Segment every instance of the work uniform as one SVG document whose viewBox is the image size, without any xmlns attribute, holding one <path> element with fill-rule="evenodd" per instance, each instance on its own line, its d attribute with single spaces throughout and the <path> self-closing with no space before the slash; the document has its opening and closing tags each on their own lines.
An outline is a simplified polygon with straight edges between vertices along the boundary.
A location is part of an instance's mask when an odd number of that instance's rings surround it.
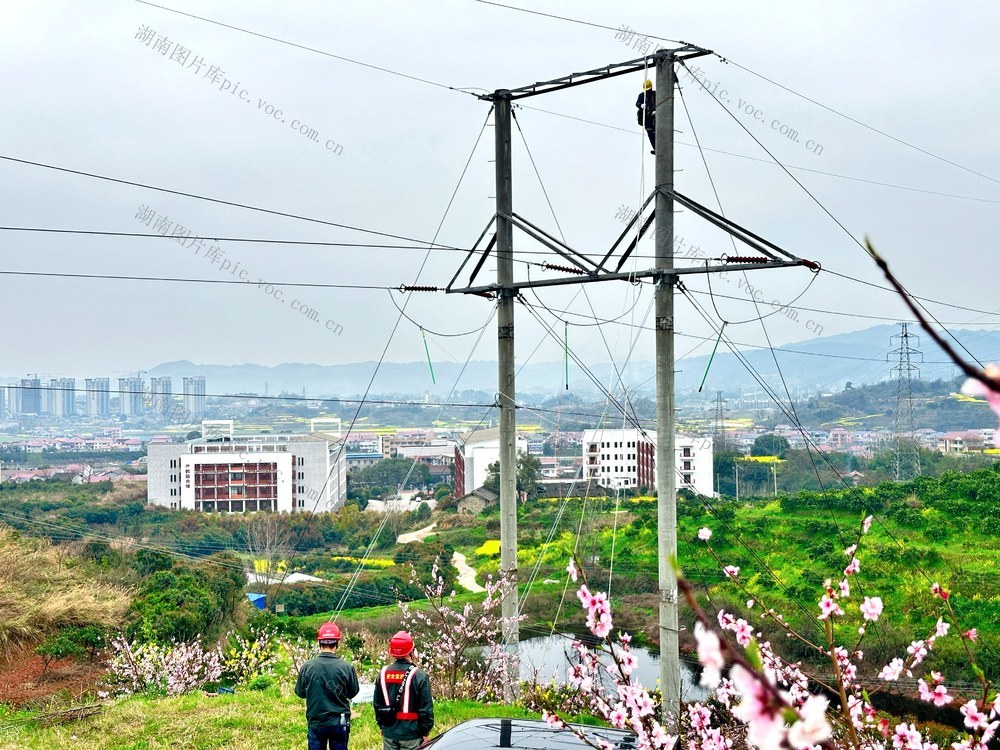
<svg viewBox="0 0 1000 750">
<path fill-rule="evenodd" d="M 326 750 L 328 742 L 331 750 L 346 750 L 350 729 L 351 700 L 359 693 L 359 685 L 354 667 L 336 654 L 321 651 L 317 657 L 306 662 L 301 667 L 295 687 L 296 696 L 306 699 L 306 717 L 308 725 L 308 750 Z"/>
<path fill-rule="evenodd" d="M 392 725 L 381 727 L 383 738 L 383 750 L 413 750 L 418 747 L 422 738 L 428 736 L 434 724 L 433 701 L 429 677 L 424 671 L 412 666 L 410 662 L 403 659 L 398 659 L 381 671 L 375 689 L 373 702 L 375 707 L 399 705 L 399 710 L 396 715 L 396 720 Z M 400 703 L 395 703 L 404 678 L 411 667 L 411 672 L 406 680 L 407 688 Z M 388 702 L 383 694 L 381 683 L 384 672 Z"/>
<path fill-rule="evenodd" d="M 636 101 L 638 123 L 643 125 L 647 133 L 651 147 L 655 149 L 655 125 L 656 95 L 654 90 L 650 89 L 641 92 Z"/>
</svg>

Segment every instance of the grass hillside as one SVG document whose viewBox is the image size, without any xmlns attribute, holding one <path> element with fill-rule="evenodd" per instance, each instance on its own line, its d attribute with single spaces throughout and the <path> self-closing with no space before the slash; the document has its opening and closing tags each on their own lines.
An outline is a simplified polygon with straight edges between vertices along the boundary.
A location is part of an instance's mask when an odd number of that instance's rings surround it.
<svg viewBox="0 0 1000 750">
<path fill-rule="evenodd" d="M 8 527 L 0 526 L 0 654 L 4 654 L 21 645 L 34 643 L 64 628 L 74 626 L 97 626 L 103 629 L 113 629 L 121 623 L 130 602 L 128 594 L 120 588 L 97 581 L 80 559 L 67 554 L 65 550 L 51 546 L 47 540 L 26 538 Z"/>
<path fill-rule="evenodd" d="M 187 748 L 191 750 L 300 750 L 306 743 L 305 703 L 287 691 L 272 690 L 215 696 L 197 693 L 174 698 L 132 698 L 109 705 L 97 716 L 61 725 L 41 726 L 27 714 L 5 714 L 0 706 L 0 750 L 47 750 L 71 747 L 75 750 L 158 750 L 168 748 Z M 448 702 L 435 703 L 435 734 L 461 721 L 478 717 L 538 717 L 521 709 L 503 705 L 486 705 L 464 701 Z M 370 705 L 357 706 L 350 741 L 351 750 L 381 750 L 381 737 Z"/>
</svg>

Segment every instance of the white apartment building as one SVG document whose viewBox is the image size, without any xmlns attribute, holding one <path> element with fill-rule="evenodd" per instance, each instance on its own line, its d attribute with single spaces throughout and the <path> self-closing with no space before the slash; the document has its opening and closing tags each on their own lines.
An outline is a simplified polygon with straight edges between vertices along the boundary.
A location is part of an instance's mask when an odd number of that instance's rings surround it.
<svg viewBox="0 0 1000 750">
<path fill-rule="evenodd" d="M 656 431 L 629 429 L 601 429 L 584 431 L 582 445 L 584 477 L 605 487 L 637 489 L 643 487 L 652 492 L 656 486 Z M 714 494 L 713 473 L 713 447 L 711 438 L 676 435 L 675 440 L 675 467 L 678 489 L 687 489 L 710 497 Z"/>
<path fill-rule="evenodd" d="M 259 435 L 217 435 L 180 443 L 148 444 L 148 503 L 162 507 L 209 512 L 239 512 L 265 510 L 283 512 L 334 511 L 346 502 L 347 456 L 335 436 L 320 432 L 305 434 Z"/>
</svg>

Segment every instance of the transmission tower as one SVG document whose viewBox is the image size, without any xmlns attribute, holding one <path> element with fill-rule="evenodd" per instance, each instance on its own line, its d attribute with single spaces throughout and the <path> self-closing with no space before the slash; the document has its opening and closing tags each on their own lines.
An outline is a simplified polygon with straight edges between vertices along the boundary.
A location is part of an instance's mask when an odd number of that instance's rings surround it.
<svg viewBox="0 0 1000 750">
<path fill-rule="evenodd" d="M 725 448 L 725 422 L 728 411 L 726 408 L 727 402 L 723 398 L 722 391 L 717 391 L 715 402 L 715 409 L 713 423 L 713 450 L 717 453 Z"/>
<path fill-rule="evenodd" d="M 894 448 L 894 479 L 900 482 L 909 481 L 920 475 L 921 471 L 915 428 L 913 405 L 912 380 L 919 377 L 919 369 L 914 361 L 922 362 L 922 353 L 915 347 L 919 345 L 919 338 L 908 331 L 909 323 L 900 323 L 901 333 L 891 336 L 891 344 L 899 343 L 889 355 L 895 363 L 891 371 L 896 382 L 897 387 L 893 442 Z"/>
<path fill-rule="evenodd" d="M 715 408 L 713 423 L 713 455 L 717 456 L 721 452 L 727 449 L 725 433 L 725 422 L 728 411 L 726 408 L 727 403 L 723 398 L 722 391 L 718 391 L 714 402 Z M 721 493 L 719 475 L 713 469 L 715 493 Z"/>
</svg>

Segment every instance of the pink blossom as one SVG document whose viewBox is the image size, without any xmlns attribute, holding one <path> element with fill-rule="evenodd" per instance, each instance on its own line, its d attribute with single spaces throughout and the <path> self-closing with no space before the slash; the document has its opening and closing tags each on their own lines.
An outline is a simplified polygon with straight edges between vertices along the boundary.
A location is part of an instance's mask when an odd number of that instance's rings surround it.
<svg viewBox="0 0 1000 750">
<path fill-rule="evenodd" d="M 949 597 L 949 593 L 941 586 L 936 582 L 934 582 L 931 587 L 931 593 L 943 600 L 947 600 Z"/>
<path fill-rule="evenodd" d="M 573 558 L 570 558 L 569 562 L 566 569 L 569 576 L 572 581 L 575 582 L 578 580 L 578 572 Z"/>
<path fill-rule="evenodd" d="M 922 735 L 914 728 L 913 724 L 900 723 L 896 727 L 892 739 L 893 743 L 893 747 L 898 749 L 905 748 L 908 750 L 922 750 L 923 746 Z"/>
<path fill-rule="evenodd" d="M 960 710 L 965 718 L 964 722 L 965 726 L 971 729 L 986 729 L 988 725 L 986 714 L 979 711 L 978 705 L 975 700 L 969 700 Z"/>
<path fill-rule="evenodd" d="M 1000 417 L 1000 392 L 993 390 L 978 380 L 971 378 L 965 381 L 962 387 L 961 392 L 966 395 L 979 396 L 984 397 L 992 410 Z M 984 374 L 988 377 L 996 379 L 1000 376 L 1000 367 L 991 363 L 985 367 Z M 1000 447 L 1000 430 L 996 430 L 994 437 L 994 443 L 996 447 Z"/>
<path fill-rule="evenodd" d="M 844 554 L 850 558 L 853 557 L 857 549 L 857 544 L 855 544 L 850 546 L 844 550 Z"/>
<path fill-rule="evenodd" d="M 984 731 L 982 736 L 980 742 L 984 747 L 992 740 L 995 734 L 997 727 L 1000 726 L 1000 721 L 992 721 Z"/>
<path fill-rule="evenodd" d="M 623 703 L 618 703 L 612 712 L 609 714 L 608 719 L 612 726 L 621 729 L 626 728 L 627 718 L 627 712 Z"/>
<path fill-rule="evenodd" d="M 880 597 L 866 597 L 860 608 L 865 620 L 873 622 L 877 621 L 883 611 L 883 603 Z"/>
<path fill-rule="evenodd" d="M 897 657 L 892 660 L 889 665 L 884 666 L 879 675 L 879 679 L 889 681 L 895 681 L 899 679 L 904 667 L 904 663 L 902 659 Z"/>
<path fill-rule="evenodd" d="M 698 534 L 698 538 L 703 541 L 708 541 L 712 535 L 712 531 L 708 527 L 704 527 L 699 530 Z"/>
<path fill-rule="evenodd" d="M 947 694 L 947 688 L 942 684 L 936 685 L 933 689 L 929 689 L 925 681 L 921 678 L 918 682 L 918 687 L 920 699 L 926 702 L 933 702 L 935 706 L 940 707 L 952 702 L 953 697 Z"/>
<path fill-rule="evenodd" d="M 977 628 L 971 628 L 963 633 L 963 637 L 968 639 L 973 642 L 977 640 L 978 636 Z"/>
<path fill-rule="evenodd" d="M 850 596 L 850 588 L 847 579 L 844 579 L 839 582 L 838 586 L 841 598 L 846 598 Z"/>
<path fill-rule="evenodd" d="M 751 609 L 754 607 L 755 603 L 756 602 L 752 599 L 748 599 L 746 603 L 746 605 L 747 609 Z"/>
<path fill-rule="evenodd" d="M 638 665 L 638 661 L 635 655 L 630 651 L 624 651 L 618 655 L 620 669 L 623 675 L 627 677 L 631 675 Z"/>
<path fill-rule="evenodd" d="M 847 567 L 844 570 L 844 575 L 848 576 L 854 574 L 858 573 L 860 569 L 860 563 L 857 557 L 853 557 Z"/>
<path fill-rule="evenodd" d="M 742 697 L 740 703 L 732 709 L 732 713 L 748 725 L 747 741 L 762 750 L 778 750 L 784 738 L 784 724 L 779 711 L 772 705 L 770 692 L 758 677 L 739 665 L 734 665 L 730 674 L 737 693 Z"/>
<path fill-rule="evenodd" d="M 907 648 L 907 653 L 913 657 L 913 667 L 921 663 L 927 654 L 927 649 L 924 640 L 918 640 L 912 642 Z"/>
<path fill-rule="evenodd" d="M 740 568 L 736 566 L 724 566 L 723 571 L 726 576 L 730 578 L 734 578 L 739 575 Z"/>
<path fill-rule="evenodd" d="M 826 717 L 826 712 L 829 702 L 827 698 L 815 695 L 808 698 L 799 710 L 800 720 L 793 724 L 788 731 L 788 741 L 790 745 L 798 750 L 803 750 L 823 742 L 831 736 L 831 729 Z"/>
<path fill-rule="evenodd" d="M 747 621 L 739 618 L 736 622 L 734 631 L 738 644 L 745 647 L 750 644 L 753 634 L 752 629 Z"/>
<path fill-rule="evenodd" d="M 721 671 L 725 664 L 725 660 L 721 650 L 721 643 L 717 634 L 713 631 L 706 629 L 700 622 L 695 625 L 695 635 L 697 643 L 697 654 L 699 662 L 703 668 L 700 684 L 705 687 L 712 689 L 718 685 L 721 678 Z"/>
<path fill-rule="evenodd" d="M 863 533 L 868 533 L 870 529 L 873 520 L 873 516 L 869 514 L 864 520 L 862 526 Z"/>
<path fill-rule="evenodd" d="M 654 722 L 652 731 L 650 734 L 650 739 L 653 747 L 660 748 L 664 750 L 671 750 L 675 745 L 677 738 L 668 735 L 663 727 L 658 722 Z"/>
<path fill-rule="evenodd" d="M 943 637 L 947 635 L 950 627 L 949 623 L 944 622 L 943 618 L 939 618 L 936 624 L 936 636 Z"/>
<path fill-rule="evenodd" d="M 547 711 L 543 711 L 542 716 L 548 725 L 553 728 L 559 728 L 564 725 L 563 721 L 556 715 L 552 714 Z"/>
<path fill-rule="evenodd" d="M 819 619 L 823 620 L 827 619 L 832 615 L 844 615 L 843 611 L 834 599 L 827 595 L 824 595 L 820 601 L 819 605 L 821 612 Z"/>
<path fill-rule="evenodd" d="M 709 708 L 698 703 L 688 706 L 688 712 L 690 717 L 691 725 L 694 729 L 700 732 L 709 728 L 711 724 L 711 712 Z"/>
</svg>

